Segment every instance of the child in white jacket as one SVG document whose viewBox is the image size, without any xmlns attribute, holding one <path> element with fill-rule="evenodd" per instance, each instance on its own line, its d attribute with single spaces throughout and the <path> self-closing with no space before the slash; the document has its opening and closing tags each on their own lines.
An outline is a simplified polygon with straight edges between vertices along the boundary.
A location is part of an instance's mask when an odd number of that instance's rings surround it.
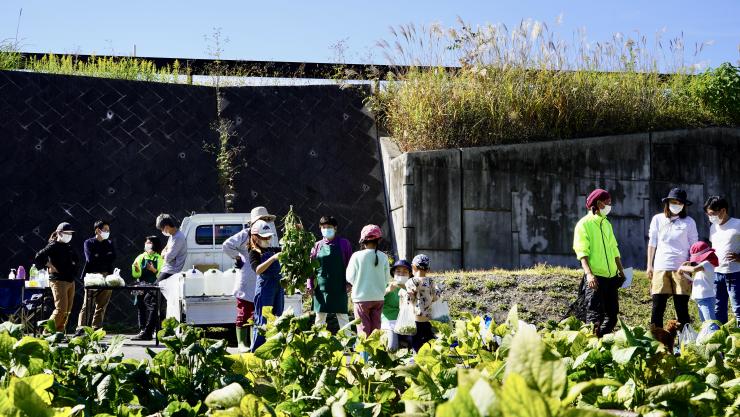
<svg viewBox="0 0 740 417">
<path fill-rule="evenodd" d="M 697 304 L 701 321 L 716 320 L 715 311 L 715 275 L 714 268 L 718 266 L 719 262 L 714 250 L 706 242 L 700 241 L 692 245 L 690 249 L 690 260 L 682 265 L 678 271 L 686 274 L 690 274 L 689 279 L 693 281 L 691 297 Z"/>
</svg>

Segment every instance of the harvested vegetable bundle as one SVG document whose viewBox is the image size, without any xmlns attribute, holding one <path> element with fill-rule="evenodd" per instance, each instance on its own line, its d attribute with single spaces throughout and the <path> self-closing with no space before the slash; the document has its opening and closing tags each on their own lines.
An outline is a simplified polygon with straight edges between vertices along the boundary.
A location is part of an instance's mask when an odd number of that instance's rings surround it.
<svg viewBox="0 0 740 417">
<path fill-rule="evenodd" d="M 111 287 L 122 287 L 126 285 L 124 280 L 123 279 L 123 278 L 117 275 L 112 275 L 105 278 L 105 285 Z"/>
<path fill-rule="evenodd" d="M 92 286 L 105 286 L 106 284 L 105 278 L 102 274 L 92 273 L 87 273 L 83 280 L 85 287 Z"/>
<path fill-rule="evenodd" d="M 300 219 L 295 213 L 290 205 L 290 209 L 283 220 L 283 235 L 280 241 L 282 250 L 278 257 L 281 267 L 281 273 L 283 277 L 281 281 L 281 286 L 285 289 L 286 295 L 293 295 L 298 290 L 305 294 L 305 286 L 308 279 L 314 276 L 318 267 L 318 261 L 310 259 L 310 254 L 316 240 L 313 234 L 308 231 L 304 228 Z"/>
</svg>

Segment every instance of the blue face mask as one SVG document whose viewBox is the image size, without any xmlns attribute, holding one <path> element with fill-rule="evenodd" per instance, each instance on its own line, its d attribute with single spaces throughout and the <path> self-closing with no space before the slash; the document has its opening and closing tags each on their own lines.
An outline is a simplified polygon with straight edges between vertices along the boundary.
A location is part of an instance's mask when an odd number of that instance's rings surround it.
<svg viewBox="0 0 740 417">
<path fill-rule="evenodd" d="M 333 239 L 335 236 L 335 232 L 336 232 L 334 228 L 321 228 L 321 232 L 323 237 L 327 239 Z"/>
</svg>

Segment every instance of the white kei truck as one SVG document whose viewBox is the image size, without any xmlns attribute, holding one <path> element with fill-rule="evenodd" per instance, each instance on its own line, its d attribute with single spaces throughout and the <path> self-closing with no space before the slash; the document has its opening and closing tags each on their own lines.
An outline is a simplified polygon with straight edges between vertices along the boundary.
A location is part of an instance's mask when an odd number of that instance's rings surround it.
<svg viewBox="0 0 740 417">
<path fill-rule="evenodd" d="M 195 325 L 213 326 L 234 324 L 236 316 L 236 300 L 232 293 L 233 279 L 226 284 L 227 288 L 210 295 L 202 294 L 202 291 L 197 291 L 198 295 L 186 289 L 189 276 L 205 274 L 206 280 L 210 271 L 217 270 L 226 277 L 234 267 L 234 260 L 223 252 L 222 244 L 230 237 L 243 230 L 250 222 L 250 213 L 208 213 L 194 214 L 183 219 L 180 229 L 187 239 L 187 254 L 185 264 L 186 271 L 165 281 L 173 280 L 163 286 L 162 291 L 167 299 L 167 317 L 173 317 L 180 321 Z M 300 295 L 296 297 L 286 297 L 286 309 L 290 306 L 300 315 L 301 309 Z M 247 259 L 243 268 L 250 268 Z"/>
<path fill-rule="evenodd" d="M 163 293 L 167 299 L 167 317 L 173 317 L 180 321 L 195 325 L 213 326 L 233 324 L 236 316 L 236 301 L 232 294 L 208 295 L 190 295 L 186 289 L 187 274 L 194 268 L 199 275 L 213 269 L 224 272 L 234 267 L 234 260 L 223 252 L 222 245 L 225 240 L 244 229 L 250 220 L 250 213 L 205 213 L 193 215 L 183 218 L 180 229 L 187 239 L 187 252 L 184 272 L 165 281 L 162 289 Z"/>
</svg>

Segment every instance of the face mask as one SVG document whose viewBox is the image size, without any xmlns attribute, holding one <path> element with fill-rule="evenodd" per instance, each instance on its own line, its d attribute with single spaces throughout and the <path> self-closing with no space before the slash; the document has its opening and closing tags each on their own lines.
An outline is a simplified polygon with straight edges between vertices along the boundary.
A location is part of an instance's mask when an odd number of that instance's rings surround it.
<svg viewBox="0 0 740 417">
<path fill-rule="evenodd" d="M 322 228 L 321 231 L 323 237 L 329 239 L 333 239 L 335 235 L 335 229 L 333 228 Z"/>
<path fill-rule="evenodd" d="M 683 210 L 684 206 L 685 205 L 679 204 L 669 204 L 669 209 L 672 214 L 677 215 Z"/>
<path fill-rule="evenodd" d="M 70 234 L 62 234 L 59 240 L 63 243 L 68 243 L 71 241 L 72 237 L 72 235 Z"/>
<path fill-rule="evenodd" d="M 715 215 L 711 215 L 707 217 L 709 218 L 710 223 L 717 225 L 721 223 L 720 222 L 719 216 Z"/>
<path fill-rule="evenodd" d="M 145 244 L 145 251 L 152 251 L 153 247 L 153 245 L 151 244 Z"/>
<path fill-rule="evenodd" d="M 166 232 L 167 231 L 162 231 L 162 234 L 167 237 L 171 236 L 170 233 Z"/>
<path fill-rule="evenodd" d="M 610 205 L 605 205 L 604 208 L 601 209 L 600 212 L 603 216 L 609 216 L 607 215 L 611 212 L 612 206 Z"/>
<path fill-rule="evenodd" d="M 110 235 L 110 232 L 101 232 L 101 238 L 104 240 L 108 239 Z"/>
<path fill-rule="evenodd" d="M 265 240 L 259 239 L 258 242 L 258 246 L 262 248 L 266 248 L 269 246 L 270 240 Z"/>
<path fill-rule="evenodd" d="M 404 284 L 408 281 L 409 277 L 408 276 L 400 275 L 395 275 L 395 281 L 399 284 Z"/>
</svg>

